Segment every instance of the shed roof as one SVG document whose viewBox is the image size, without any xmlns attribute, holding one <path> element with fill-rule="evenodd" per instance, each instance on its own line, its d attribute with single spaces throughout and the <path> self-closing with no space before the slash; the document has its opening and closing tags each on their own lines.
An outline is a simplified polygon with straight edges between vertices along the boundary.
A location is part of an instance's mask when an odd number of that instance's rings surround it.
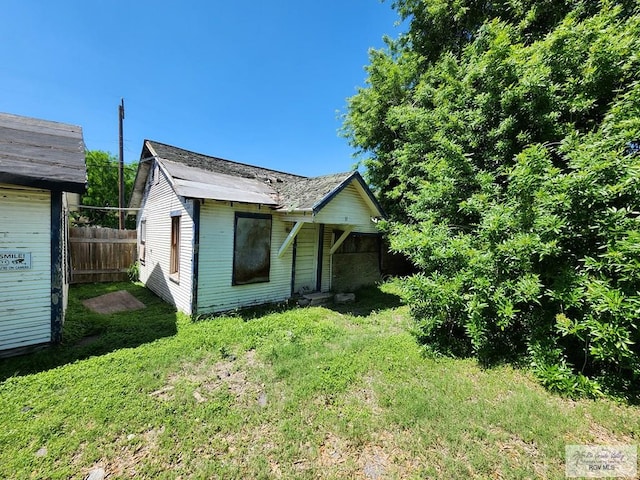
<svg viewBox="0 0 640 480">
<path fill-rule="evenodd" d="M 155 141 L 145 140 L 138 174 L 130 203 L 131 207 L 137 207 L 141 203 L 144 185 L 149 169 L 146 159 L 153 158 L 157 161 L 170 177 L 176 192 L 184 197 L 209 199 L 268 205 L 275 209 L 283 211 L 308 211 L 315 212 L 321 208 L 336 194 L 354 180 L 361 186 L 369 204 L 382 215 L 383 211 L 358 172 L 354 171 L 315 177 L 307 177 L 250 165 L 192 152 Z"/>
<path fill-rule="evenodd" d="M 66 124 L 3 113 L 0 113 L 0 183 L 5 183 L 72 192 L 81 193 L 85 191 L 86 183 L 85 149 L 81 127 Z"/>
</svg>

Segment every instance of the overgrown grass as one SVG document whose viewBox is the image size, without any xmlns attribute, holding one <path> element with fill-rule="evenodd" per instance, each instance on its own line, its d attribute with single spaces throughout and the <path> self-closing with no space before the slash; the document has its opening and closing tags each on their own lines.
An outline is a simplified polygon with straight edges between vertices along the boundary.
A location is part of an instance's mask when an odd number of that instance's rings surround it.
<svg viewBox="0 0 640 480">
<path fill-rule="evenodd" d="M 27 357 L 1 361 L 0 372 L 5 379 L 0 386 L 0 478 L 84 478 L 93 467 L 103 467 L 111 478 L 451 478 L 564 478 L 564 444 L 639 443 L 640 409 L 604 401 L 569 401 L 546 393 L 525 372 L 506 367 L 483 370 L 473 360 L 425 359 L 409 330 L 411 320 L 391 286 L 360 292 L 358 304 L 338 310 L 318 307 L 222 317 L 193 323 L 136 285 L 74 287 L 67 328 L 77 330 L 65 345 Z M 118 288 L 126 288 L 150 307 L 141 312 L 101 317 L 86 311 L 79 300 Z M 100 334 L 96 342 L 78 345 L 81 336 Z"/>
</svg>

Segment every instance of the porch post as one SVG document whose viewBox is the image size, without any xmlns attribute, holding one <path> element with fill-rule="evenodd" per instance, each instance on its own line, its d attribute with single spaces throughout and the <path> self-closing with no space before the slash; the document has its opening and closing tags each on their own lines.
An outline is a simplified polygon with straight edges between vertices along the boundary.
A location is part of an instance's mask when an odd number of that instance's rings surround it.
<svg viewBox="0 0 640 480">
<path fill-rule="evenodd" d="M 317 266 L 316 289 L 318 292 L 322 291 L 322 275 L 323 259 L 324 237 L 324 230 L 325 224 L 319 224 L 319 231 L 318 254 Z"/>
</svg>

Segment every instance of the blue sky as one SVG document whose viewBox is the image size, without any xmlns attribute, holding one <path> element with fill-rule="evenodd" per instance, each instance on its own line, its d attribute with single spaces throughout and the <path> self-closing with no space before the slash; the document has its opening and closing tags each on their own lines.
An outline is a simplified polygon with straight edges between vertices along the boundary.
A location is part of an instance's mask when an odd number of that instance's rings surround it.
<svg viewBox="0 0 640 480">
<path fill-rule="evenodd" d="M 118 153 L 118 106 L 121 98 L 125 98 L 125 162 L 137 161 L 145 138 L 219 157 L 310 176 L 350 170 L 354 163 L 352 148 L 337 134 L 348 97 L 365 84 L 369 48 L 382 48 L 384 34 L 396 37 L 400 31 L 390 1 L 362 0 L 189 1 L 105 0 L 1 0 L 3 23 L 0 33 L 0 111 L 81 125 L 87 148 Z"/>
</svg>

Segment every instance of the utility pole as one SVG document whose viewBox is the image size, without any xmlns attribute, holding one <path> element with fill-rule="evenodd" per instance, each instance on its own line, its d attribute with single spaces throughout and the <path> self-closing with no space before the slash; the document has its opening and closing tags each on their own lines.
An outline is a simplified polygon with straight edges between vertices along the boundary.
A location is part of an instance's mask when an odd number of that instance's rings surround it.
<svg viewBox="0 0 640 480">
<path fill-rule="evenodd" d="M 123 121 L 125 116 L 124 105 L 124 99 L 121 97 L 121 103 L 119 107 L 119 173 L 118 177 L 119 183 L 119 229 L 123 231 L 125 222 L 124 201 L 124 164 L 123 141 Z"/>
</svg>

